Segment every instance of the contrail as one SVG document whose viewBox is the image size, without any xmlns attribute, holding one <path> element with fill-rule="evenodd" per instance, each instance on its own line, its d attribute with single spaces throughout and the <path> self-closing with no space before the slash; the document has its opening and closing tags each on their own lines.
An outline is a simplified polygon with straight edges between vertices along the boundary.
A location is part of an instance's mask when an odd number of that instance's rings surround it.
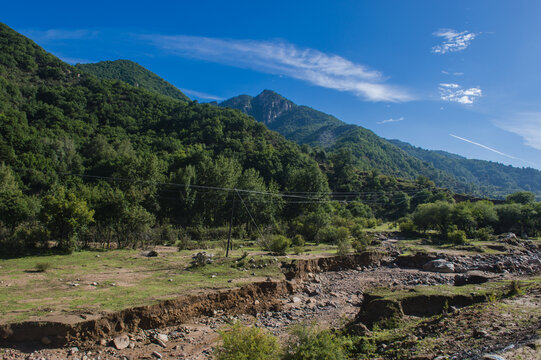
<svg viewBox="0 0 541 360">
<path fill-rule="evenodd" d="M 469 140 L 459 136 L 452 134 L 448 134 L 451 136 L 458 139 L 478 146 L 493 152 L 511 159 L 518 160 L 531 165 L 536 166 L 534 163 L 509 155 L 497 150 L 489 147 L 485 145 Z"/>
</svg>

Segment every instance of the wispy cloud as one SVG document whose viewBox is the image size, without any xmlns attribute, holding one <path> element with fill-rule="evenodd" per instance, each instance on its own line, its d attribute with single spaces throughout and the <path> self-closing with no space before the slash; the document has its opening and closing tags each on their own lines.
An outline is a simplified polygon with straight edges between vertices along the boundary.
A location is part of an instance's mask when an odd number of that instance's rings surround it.
<svg viewBox="0 0 541 360">
<path fill-rule="evenodd" d="M 482 96 L 482 90 L 478 87 L 471 88 L 467 89 L 463 89 L 460 85 L 453 83 L 440 83 L 439 88 L 440 93 L 440 97 L 442 100 L 461 103 L 462 104 L 471 104 L 478 98 Z"/>
<path fill-rule="evenodd" d="M 47 41 L 62 40 L 71 40 L 76 39 L 91 38 L 96 37 L 99 33 L 99 31 L 84 29 L 75 29 L 71 30 L 63 29 L 50 29 L 46 30 L 27 30 L 21 31 L 26 35 L 32 39 L 39 42 Z"/>
<path fill-rule="evenodd" d="M 455 138 L 466 142 L 480 147 L 500 155 L 511 159 L 518 160 L 531 165 L 536 165 L 531 162 L 516 157 L 502 152 L 482 144 L 473 141 L 453 134 L 449 134 L 450 136 Z"/>
<path fill-rule="evenodd" d="M 384 124 L 388 123 L 399 122 L 404 120 L 404 117 L 399 117 L 401 118 L 394 119 L 392 118 L 384 120 L 377 122 L 377 124 Z"/>
<path fill-rule="evenodd" d="M 219 101 L 225 100 L 225 98 L 210 94 L 194 90 L 182 88 L 180 88 L 181 91 L 189 95 L 190 95 L 203 99 L 207 99 Z"/>
<path fill-rule="evenodd" d="M 465 74 L 462 72 L 449 72 L 445 70 L 441 70 L 442 74 L 449 75 L 461 76 Z"/>
<path fill-rule="evenodd" d="M 455 52 L 460 51 L 466 49 L 475 38 L 479 34 L 473 33 L 468 31 L 458 32 L 452 29 L 441 29 L 433 33 L 434 36 L 444 38 L 443 42 L 439 45 L 434 46 L 432 49 L 432 53 L 439 54 L 445 54 L 449 52 Z"/>
<path fill-rule="evenodd" d="M 526 145 L 538 150 L 541 150 L 541 112 L 529 112 L 527 113 L 520 113 L 504 121 L 495 121 L 495 124 L 499 127 L 507 131 L 517 134 L 523 138 Z"/>
<path fill-rule="evenodd" d="M 204 60 L 242 68 L 246 68 L 262 72 L 286 76 L 308 82 L 315 85 L 336 90 L 350 92 L 367 100 L 374 101 L 400 102 L 413 100 L 414 96 L 408 91 L 399 87 L 384 83 L 385 79 L 381 73 L 336 55 L 327 54 L 317 50 L 308 48 L 301 48 L 284 41 L 264 41 L 225 39 L 190 36 L 143 35 L 142 38 L 161 49 L 178 56 Z"/>
</svg>

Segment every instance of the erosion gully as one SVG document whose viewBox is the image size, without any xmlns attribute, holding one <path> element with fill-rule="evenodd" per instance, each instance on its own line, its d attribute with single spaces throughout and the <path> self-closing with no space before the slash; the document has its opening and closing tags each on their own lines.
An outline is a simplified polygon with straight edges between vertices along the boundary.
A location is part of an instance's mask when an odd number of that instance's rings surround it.
<svg viewBox="0 0 541 360">
<path fill-rule="evenodd" d="M 236 288 L 179 297 L 151 305 L 132 308 L 72 324 L 49 322 L 25 322 L 0 326 L 0 359 L 34 359 L 49 360 L 71 358 L 76 359 L 208 359 L 218 339 L 218 330 L 231 321 L 238 320 L 263 327 L 280 336 L 285 334 L 289 325 L 300 322 L 316 322 L 324 326 L 340 327 L 366 310 L 370 296 L 365 293 L 374 287 L 386 287 L 400 290 L 421 285 L 454 284 L 457 274 L 426 271 L 422 270 L 424 264 L 435 259 L 451 260 L 457 267 L 456 272 L 467 273 L 474 270 L 490 279 L 541 274 L 540 250 L 537 245 L 520 246 L 522 250 L 504 256 L 490 255 L 460 256 L 421 253 L 401 257 L 393 239 L 382 242 L 381 251 L 372 251 L 354 255 L 301 259 L 281 264 L 285 280 L 259 282 Z M 431 307 L 435 299 L 418 299 L 404 305 L 404 313 L 416 314 L 413 309 L 431 309 L 424 316 L 433 315 L 442 309 L 445 299 L 438 300 L 440 305 Z M 130 345 L 123 349 L 116 349 L 113 340 L 122 335 L 127 336 Z M 470 305 L 485 298 L 460 299 L 456 306 Z M 155 340 L 165 334 L 167 342 Z"/>
</svg>

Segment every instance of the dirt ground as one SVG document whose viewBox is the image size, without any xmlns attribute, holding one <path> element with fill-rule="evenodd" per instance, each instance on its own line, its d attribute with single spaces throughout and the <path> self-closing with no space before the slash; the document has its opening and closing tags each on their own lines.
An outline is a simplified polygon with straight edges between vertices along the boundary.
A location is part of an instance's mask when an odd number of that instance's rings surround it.
<svg viewBox="0 0 541 360">
<path fill-rule="evenodd" d="M 281 306 L 273 311 L 266 311 L 251 315 L 247 314 L 232 316 L 223 311 L 215 311 L 212 315 L 195 318 L 183 324 L 156 329 L 142 330 L 129 334 L 130 346 L 119 351 L 115 348 L 110 337 L 94 343 L 87 343 L 80 347 L 50 348 L 39 343 L 16 344 L 0 349 L 0 359 L 36 359 L 45 360 L 68 359 L 195 359 L 212 359 L 212 352 L 219 340 L 218 331 L 226 329 L 232 322 L 237 320 L 263 328 L 281 337 L 287 335 L 288 327 L 300 322 L 315 322 L 320 326 L 340 328 L 358 314 L 366 292 L 379 286 L 398 291 L 418 286 L 432 286 L 452 284 L 456 274 L 433 272 L 413 268 L 399 267 L 393 262 L 386 260 L 381 265 L 309 274 L 295 292 L 278 299 Z M 418 325 L 409 329 L 408 339 L 415 338 L 417 359 L 474 359 L 481 359 L 484 355 L 493 354 L 506 359 L 541 359 L 541 287 L 534 287 L 533 289 L 514 297 L 461 308 L 444 317 L 417 321 Z M 493 280 L 516 279 L 522 280 L 538 279 L 539 274 L 522 274 L 504 269 L 501 273 L 483 272 Z M 395 345 L 378 343 L 383 354 Z M 394 240 L 383 244 L 387 251 L 394 249 Z M 166 335 L 167 341 L 155 341 L 157 334 Z"/>
</svg>

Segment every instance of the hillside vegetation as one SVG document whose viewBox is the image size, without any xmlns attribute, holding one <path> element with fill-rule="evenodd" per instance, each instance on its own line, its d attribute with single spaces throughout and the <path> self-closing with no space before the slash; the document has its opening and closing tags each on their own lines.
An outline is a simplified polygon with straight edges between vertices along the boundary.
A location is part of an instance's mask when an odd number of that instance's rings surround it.
<svg viewBox="0 0 541 360">
<path fill-rule="evenodd" d="M 171 84 L 152 72 L 132 61 L 128 60 L 118 60 L 114 61 L 104 61 L 96 63 L 80 64 L 74 65 L 82 71 L 93 75 L 100 79 L 120 80 L 136 87 L 140 87 L 164 95 L 180 100 L 189 101 L 191 100 L 178 89 Z"/>
<path fill-rule="evenodd" d="M 297 105 L 273 91 L 266 90 L 255 97 L 243 95 L 222 102 L 220 106 L 238 109 L 254 117 L 257 121 L 265 123 L 269 128 L 300 144 L 306 144 L 324 149 L 325 152 L 335 152 L 346 149 L 354 155 L 357 166 L 362 169 L 376 169 L 384 174 L 411 179 L 415 179 L 420 175 L 428 177 L 439 186 L 449 188 L 460 193 L 467 193 L 495 198 L 502 198 L 511 193 L 522 190 L 531 191 L 541 197 L 541 172 L 537 170 L 517 168 L 482 160 L 468 160 L 453 154 L 416 148 L 399 141 L 389 141 L 360 126 L 347 124 L 332 116 L 308 107 Z"/>
<path fill-rule="evenodd" d="M 346 253 L 352 244 L 357 249 L 365 249 L 369 241 L 363 229 L 375 226 L 385 220 L 399 221 L 407 232 L 436 230 L 444 240 L 455 230 L 474 236 L 479 226 L 487 227 L 483 232 L 518 230 L 534 234 L 539 232 L 539 210 L 530 193 L 523 193 L 497 216 L 510 220 L 501 226 L 479 220 L 477 208 L 443 206 L 454 202 L 451 192 L 437 187 L 425 175 L 409 181 L 388 175 L 395 166 L 411 164 L 410 170 L 424 164 L 366 130 L 366 135 L 381 143 L 381 147 L 357 137 L 360 132 L 344 133 L 342 141 L 353 145 L 324 150 L 294 143 L 238 110 L 176 99 L 118 80 L 102 80 L 63 62 L 5 25 L 0 24 L 0 210 L 0 254 L 10 256 L 45 250 L 51 246 L 66 252 L 93 246 L 137 247 L 152 244 L 176 244 L 181 249 L 207 246 L 227 238 L 231 220 L 233 237 L 255 240 L 267 251 L 283 254 L 293 243 L 301 251 L 305 241 L 335 244 Z M 421 223 L 410 214 L 430 208 L 424 203 L 434 203 L 439 215 Z M 279 117 L 269 116 L 269 126 Z M 408 177 L 413 178 L 417 173 L 412 170 Z"/>
</svg>

